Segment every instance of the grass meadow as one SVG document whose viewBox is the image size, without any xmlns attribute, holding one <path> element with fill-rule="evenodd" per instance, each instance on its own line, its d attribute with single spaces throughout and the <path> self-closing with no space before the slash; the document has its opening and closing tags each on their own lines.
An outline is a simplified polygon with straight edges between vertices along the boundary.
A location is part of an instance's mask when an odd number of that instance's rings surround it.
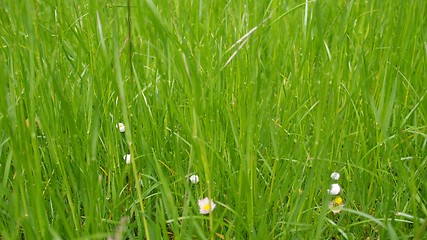
<svg viewBox="0 0 427 240">
<path fill-rule="evenodd" d="M 166 1 L 144 0 L 15 0 L 1 0 L 0 6 L 0 239 L 366 239 L 426 239 L 427 233 L 427 3 L 421 0 L 367 1 L 343 0 L 235 0 L 170 0 Z M 199 209 L 199 200 L 207 198 L 215 203 Z M 332 194 L 332 184 L 339 184 L 337 196 Z M 340 174 L 338 181 L 331 178 L 333 171 Z M 125 132 L 118 131 L 118 123 L 124 124 Z M 339 213 L 331 212 L 331 206 L 339 208 Z"/>
</svg>

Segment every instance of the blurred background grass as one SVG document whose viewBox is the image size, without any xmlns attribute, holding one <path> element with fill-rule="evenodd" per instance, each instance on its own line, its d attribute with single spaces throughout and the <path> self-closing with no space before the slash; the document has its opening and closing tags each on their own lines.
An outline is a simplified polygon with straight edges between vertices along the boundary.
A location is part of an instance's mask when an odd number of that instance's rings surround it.
<svg viewBox="0 0 427 240">
<path fill-rule="evenodd" d="M 288 239 L 425 238 L 427 142 L 426 62 L 427 54 L 426 3 L 422 1 L 189 1 L 53 1 L 1 1 L 0 10 L 0 59 L 2 68 L 0 86 L 0 159 L 1 199 L 0 236 L 4 239 L 103 239 L 107 238 L 188 239 Z M 330 175 L 334 170 L 341 173 L 340 185 L 347 210 L 335 215 L 328 211 Z M 208 216 L 199 215 L 197 200 L 207 196 L 217 202 L 217 208 Z M 193 173 L 200 175 L 200 183 L 193 185 L 187 179 Z M 115 128 L 118 122 L 125 122 L 126 131 L 123 135 Z M 122 155 L 132 154 L 132 165 L 126 165 Z"/>
</svg>

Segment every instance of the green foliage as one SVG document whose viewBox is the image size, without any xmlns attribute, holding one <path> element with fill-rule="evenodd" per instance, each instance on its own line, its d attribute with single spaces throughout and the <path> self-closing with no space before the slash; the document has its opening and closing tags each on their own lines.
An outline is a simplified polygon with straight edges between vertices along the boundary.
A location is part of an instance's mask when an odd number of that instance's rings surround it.
<svg viewBox="0 0 427 240">
<path fill-rule="evenodd" d="M 137 239 L 368 239 L 425 238 L 427 209 L 427 99 L 427 4 L 422 1 L 277 1 L 225 1 L 151 1 L 16 0 L 0 2 L 0 239 L 7 239 Z M 335 216 L 327 207 L 332 198 L 327 194 L 332 171 L 339 171 L 345 208 Z M 200 215 L 197 200 L 205 197 L 213 199 L 218 206 L 210 215 Z M 193 185 L 188 178 L 192 174 L 199 174 L 200 182 Z M 126 125 L 126 133 L 120 133 L 116 127 L 120 121 Z M 131 165 L 123 161 L 124 154 L 132 154 Z"/>
</svg>

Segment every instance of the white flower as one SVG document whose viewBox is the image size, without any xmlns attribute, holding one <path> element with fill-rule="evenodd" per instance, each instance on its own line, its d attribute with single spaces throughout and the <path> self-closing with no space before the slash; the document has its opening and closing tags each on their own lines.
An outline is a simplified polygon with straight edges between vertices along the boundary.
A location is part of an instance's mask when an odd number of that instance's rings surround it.
<svg viewBox="0 0 427 240">
<path fill-rule="evenodd" d="M 337 172 L 333 172 L 330 177 L 334 180 L 339 180 L 340 176 L 341 175 Z"/>
<path fill-rule="evenodd" d="M 124 134 L 126 127 L 125 129 L 125 125 L 122 123 L 118 123 L 116 126 L 122 134 L 123 132 Z"/>
<path fill-rule="evenodd" d="M 127 154 L 123 156 L 123 158 L 126 162 L 126 164 L 130 164 L 131 160 L 131 154 Z"/>
<path fill-rule="evenodd" d="M 335 214 L 340 213 L 344 206 L 344 203 L 342 198 L 338 196 L 334 200 L 330 202 L 328 206 L 331 211 Z"/>
<path fill-rule="evenodd" d="M 201 215 L 202 214 L 208 214 L 215 209 L 216 205 L 214 202 L 207 197 L 206 198 L 198 200 L 198 203 Z"/>
<path fill-rule="evenodd" d="M 331 185 L 331 189 L 328 189 L 328 193 L 331 195 L 337 195 L 339 194 L 341 189 L 339 185 L 340 184 L 335 184 L 337 183 Z"/>
<path fill-rule="evenodd" d="M 197 175 L 191 175 L 189 178 L 189 179 L 191 182 L 191 183 L 195 184 L 199 182 L 199 176 Z"/>
</svg>

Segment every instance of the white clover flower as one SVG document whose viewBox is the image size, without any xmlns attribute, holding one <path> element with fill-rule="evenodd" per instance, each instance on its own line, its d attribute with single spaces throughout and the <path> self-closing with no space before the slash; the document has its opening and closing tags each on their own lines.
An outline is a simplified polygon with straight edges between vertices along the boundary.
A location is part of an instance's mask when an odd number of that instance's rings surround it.
<svg viewBox="0 0 427 240">
<path fill-rule="evenodd" d="M 339 185 L 340 184 L 335 183 L 331 185 L 331 189 L 328 189 L 328 193 L 331 195 L 337 195 L 339 194 L 341 189 Z"/>
<path fill-rule="evenodd" d="M 339 180 L 340 176 L 341 175 L 337 172 L 333 172 L 330 177 L 334 180 Z"/>
<path fill-rule="evenodd" d="M 131 162 L 131 154 L 127 154 L 123 156 L 123 158 L 126 162 L 126 164 L 130 164 Z"/>
<path fill-rule="evenodd" d="M 216 204 L 211 200 L 207 197 L 206 198 L 198 200 L 199 210 L 200 210 L 200 214 L 208 214 L 214 210 L 216 206 Z"/>
<path fill-rule="evenodd" d="M 123 133 L 124 133 L 126 128 L 124 124 L 120 122 L 120 124 L 119 122 L 116 126 L 122 134 Z"/>
<path fill-rule="evenodd" d="M 191 175 L 189 178 L 190 182 L 194 184 L 198 183 L 199 181 L 199 176 L 197 175 Z"/>
</svg>

